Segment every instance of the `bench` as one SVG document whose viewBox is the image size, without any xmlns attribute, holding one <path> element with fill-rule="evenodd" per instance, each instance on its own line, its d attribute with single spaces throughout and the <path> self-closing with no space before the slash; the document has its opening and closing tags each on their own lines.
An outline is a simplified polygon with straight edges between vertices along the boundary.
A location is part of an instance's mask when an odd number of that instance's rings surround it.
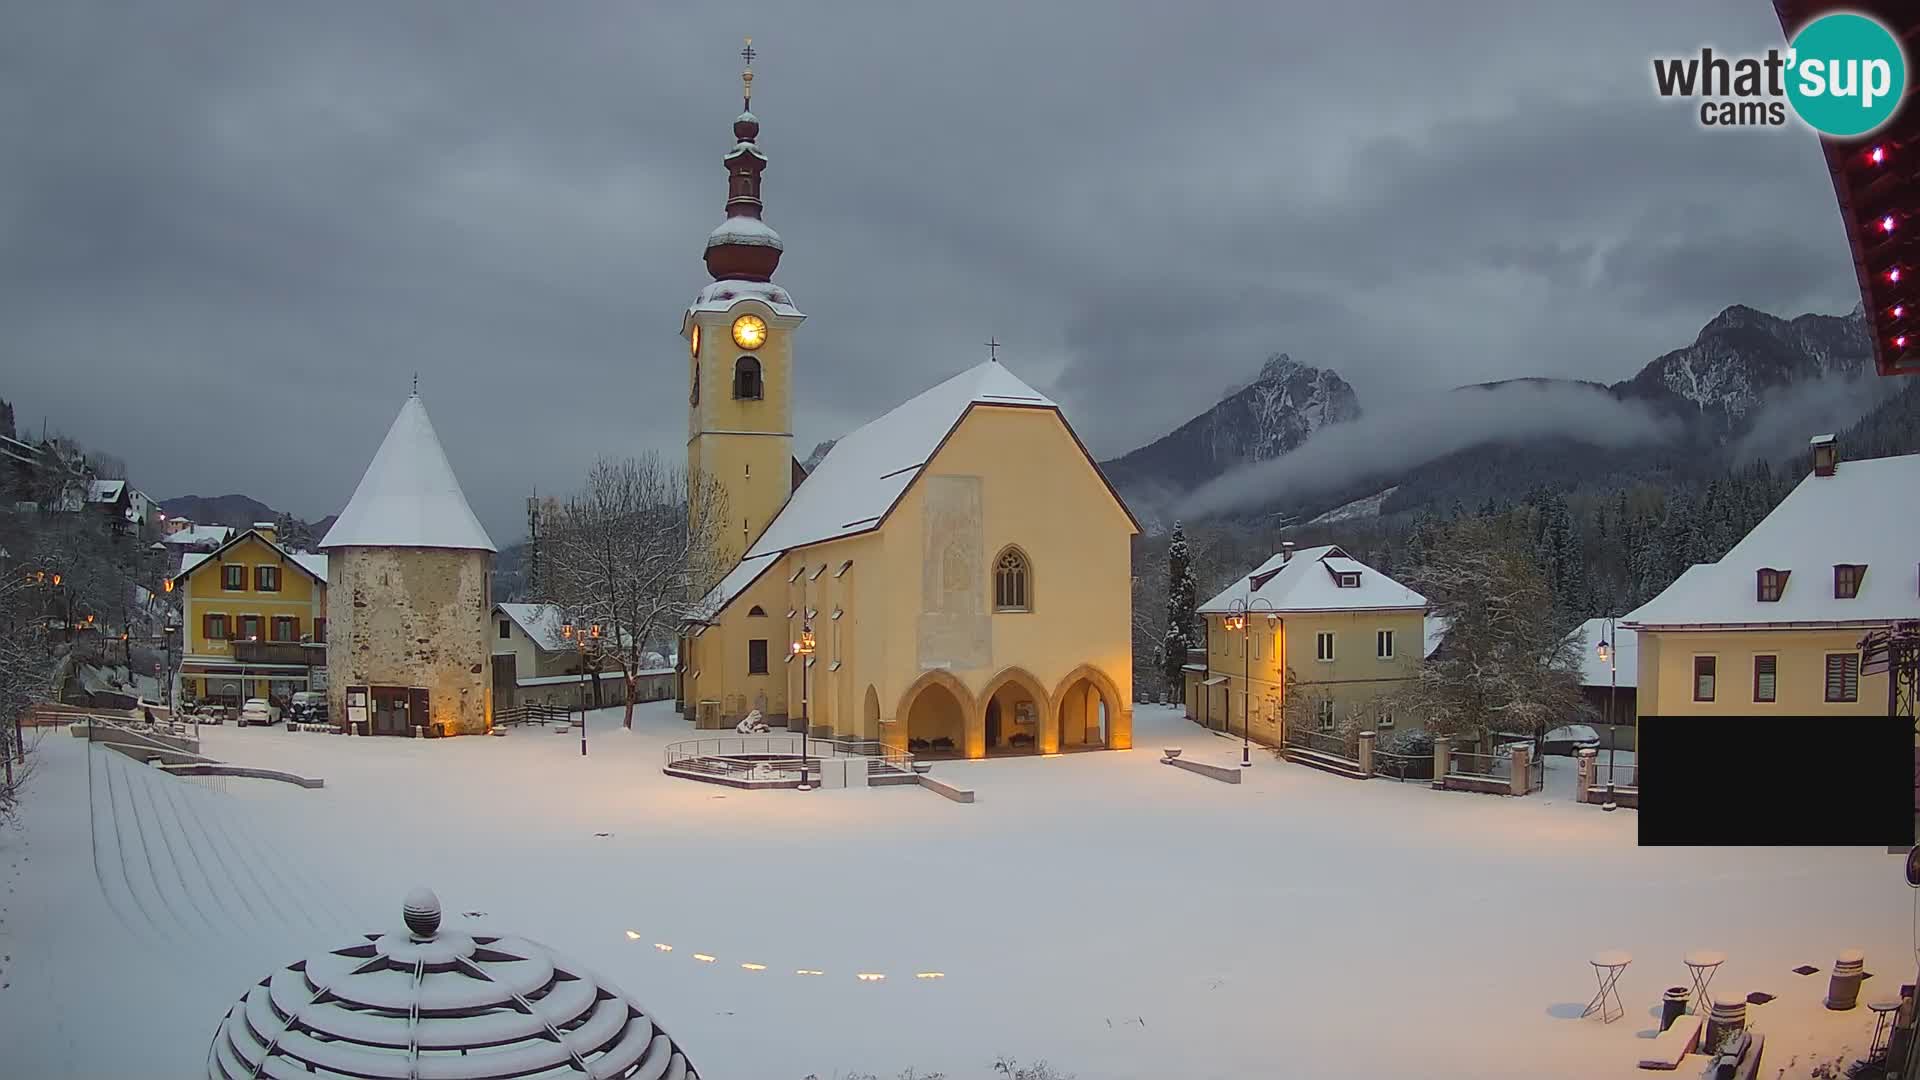
<svg viewBox="0 0 1920 1080">
<path fill-rule="evenodd" d="M 934 791 L 946 798 L 957 803 L 970 804 L 975 801 L 975 793 L 973 789 L 960 787 L 935 778 L 929 774 L 922 773 L 917 775 L 919 785 Z"/>
<path fill-rule="evenodd" d="M 1638 1062 L 1639 1068 L 1657 1070 L 1676 1070 L 1684 1058 L 1693 1051 L 1702 1033 L 1703 1016 L 1683 1013 L 1675 1019 L 1668 1029 L 1657 1036 Z"/>
</svg>

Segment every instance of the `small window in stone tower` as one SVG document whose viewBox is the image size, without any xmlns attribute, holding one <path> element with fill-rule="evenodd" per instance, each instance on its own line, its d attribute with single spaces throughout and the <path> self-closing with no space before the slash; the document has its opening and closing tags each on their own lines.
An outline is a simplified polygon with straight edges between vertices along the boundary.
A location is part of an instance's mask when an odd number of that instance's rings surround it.
<svg viewBox="0 0 1920 1080">
<path fill-rule="evenodd" d="M 697 406 L 699 402 L 700 380 L 700 369 L 698 361 L 693 363 L 690 394 L 690 404 Z"/>
<path fill-rule="evenodd" d="M 1026 557 L 1018 549 L 1010 548 L 1004 550 L 996 561 L 994 576 L 995 589 L 994 610 L 1006 612 L 1022 612 L 1030 610 L 1029 578 L 1029 567 Z"/>
<path fill-rule="evenodd" d="M 736 362 L 734 377 L 734 398 L 746 400 L 760 400 L 763 396 L 761 365 L 756 358 L 749 356 L 742 356 Z"/>
</svg>

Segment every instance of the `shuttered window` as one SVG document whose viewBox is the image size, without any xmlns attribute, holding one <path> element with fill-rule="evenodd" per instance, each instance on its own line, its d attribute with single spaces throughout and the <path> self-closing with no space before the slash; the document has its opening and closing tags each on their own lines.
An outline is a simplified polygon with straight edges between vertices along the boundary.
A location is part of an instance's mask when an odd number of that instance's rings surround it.
<svg viewBox="0 0 1920 1080">
<path fill-rule="evenodd" d="M 1715 700 L 1717 665 L 1717 658 L 1712 656 L 1699 656 L 1694 658 L 1694 700 L 1700 702 L 1711 702 Z"/>
<path fill-rule="evenodd" d="M 1777 655 L 1755 655 L 1754 662 L 1753 698 L 1755 702 L 1771 703 L 1777 701 Z"/>
<path fill-rule="evenodd" d="M 1316 658 L 1320 661 L 1332 661 L 1335 657 L 1335 636 L 1334 632 L 1323 631 L 1316 634 Z"/>
<path fill-rule="evenodd" d="M 1826 655 L 1826 668 L 1825 701 L 1831 703 L 1850 703 L 1858 701 L 1860 666 L 1860 657 L 1858 653 L 1837 653 Z"/>
</svg>

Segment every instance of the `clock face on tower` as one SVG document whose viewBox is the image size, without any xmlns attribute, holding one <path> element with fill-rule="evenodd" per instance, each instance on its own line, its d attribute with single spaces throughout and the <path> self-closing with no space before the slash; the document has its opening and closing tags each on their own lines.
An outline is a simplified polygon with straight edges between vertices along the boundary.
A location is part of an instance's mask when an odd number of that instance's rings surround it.
<svg viewBox="0 0 1920 1080">
<path fill-rule="evenodd" d="M 692 327 L 690 341 L 690 355 L 697 357 L 700 349 L 701 339 L 701 326 L 696 322 Z"/>
<path fill-rule="evenodd" d="M 767 328 L 763 320 L 756 315 L 746 314 L 736 319 L 732 326 L 732 336 L 736 345 L 743 349 L 755 350 L 765 343 Z"/>
</svg>

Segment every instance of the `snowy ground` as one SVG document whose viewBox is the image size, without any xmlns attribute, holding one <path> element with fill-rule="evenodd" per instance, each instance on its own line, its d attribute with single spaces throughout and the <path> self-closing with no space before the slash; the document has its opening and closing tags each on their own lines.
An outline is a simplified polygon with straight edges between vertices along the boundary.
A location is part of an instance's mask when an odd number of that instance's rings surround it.
<svg viewBox="0 0 1920 1080">
<path fill-rule="evenodd" d="M 452 925 L 489 925 L 545 941 L 623 987 L 666 1025 L 711 1080 L 786 1080 L 913 1068 L 979 1078 L 995 1054 L 1046 1059 L 1082 1077 L 1647 1077 L 1635 1068 L 1662 989 L 1687 978 L 1679 957 L 1690 948 L 1723 948 L 1731 957 L 1715 983 L 1779 995 L 1750 1014 L 1769 1039 L 1765 1076 L 1805 1077 L 1816 1061 L 1863 1048 L 1871 1017 L 1819 1008 L 1833 956 L 1848 946 L 1868 951 L 1866 999 L 1892 993 L 1914 973 L 1913 901 L 1896 858 L 1875 850 L 1636 850 L 1633 814 L 1570 804 L 1570 759 L 1553 759 L 1547 793 L 1521 800 L 1429 790 L 1425 785 L 1347 781 L 1262 757 L 1238 787 L 1159 765 L 1158 746 L 1228 762 L 1239 750 L 1164 709 L 1140 707 L 1137 751 L 936 765 L 936 772 L 979 791 L 976 805 L 957 805 L 922 789 L 746 793 L 663 777 L 660 748 L 688 731 L 664 704 L 642 708 L 634 734 L 619 731 L 617 709 L 597 713 L 585 761 L 577 737 L 522 730 L 502 739 L 366 740 L 265 729 L 205 728 L 212 756 L 325 777 L 321 791 L 261 781 L 186 781 L 163 775 L 59 733 L 46 739 L 23 828 L 0 832 L 0 1038 L 12 1076 L 202 1076 L 205 1049 L 225 1009 L 253 981 L 312 950 L 397 924 L 402 895 L 416 883 L 437 889 Z M 1595 988 L 1587 957 L 1609 947 L 1635 954 L 1621 985 L 1628 1016 L 1610 1026 L 1576 1018 Z"/>
</svg>

